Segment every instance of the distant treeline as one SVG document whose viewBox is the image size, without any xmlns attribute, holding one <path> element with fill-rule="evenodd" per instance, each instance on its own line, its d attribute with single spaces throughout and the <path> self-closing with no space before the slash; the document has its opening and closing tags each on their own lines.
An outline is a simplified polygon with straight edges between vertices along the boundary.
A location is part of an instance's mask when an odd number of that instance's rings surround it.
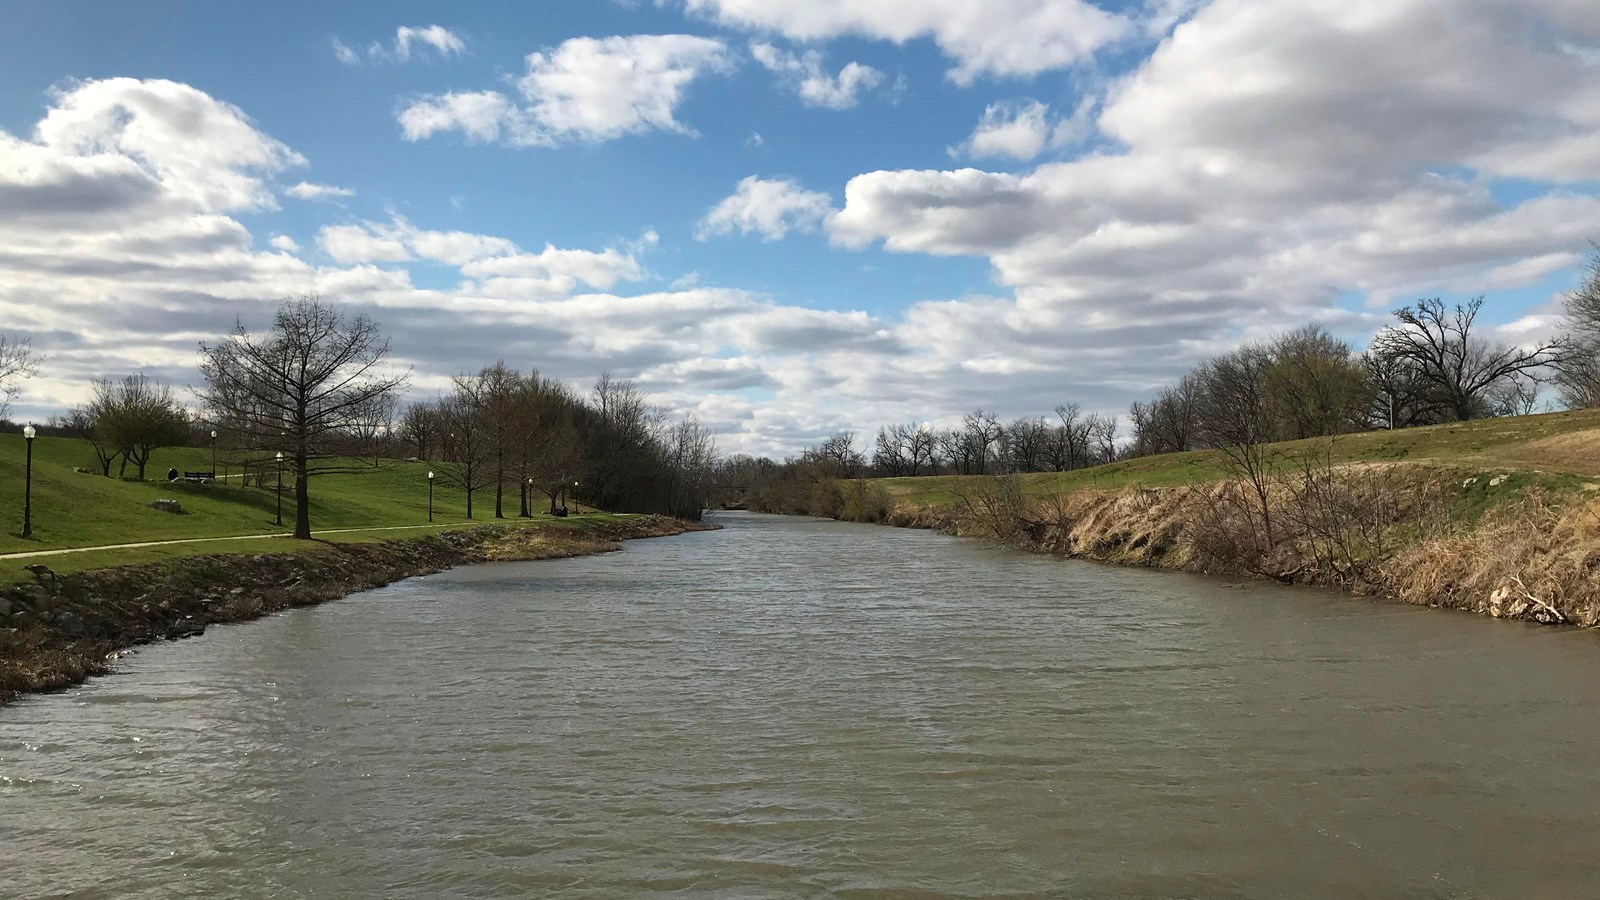
<svg viewBox="0 0 1600 900">
<path fill-rule="evenodd" d="M 412 404 L 403 415 L 394 434 L 416 458 L 439 461 L 439 475 L 466 492 L 469 519 L 478 494 L 491 493 L 496 518 L 506 515 L 508 495 L 518 496 L 518 514 L 530 515 L 536 493 L 548 499 L 550 512 L 558 510 L 558 500 L 571 495 L 606 510 L 659 513 L 699 520 L 706 503 L 717 455 L 711 433 L 693 420 L 671 421 L 634 383 L 602 375 L 588 397 L 579 396 L 562 384 L 536 372 L 518 373 L 499 361 L 475 374 L 456 376 L 452 390 L 434 401 Z"/>
<path fill-rule="evenodd" d="M 1207 360 L 1146 401 L 1133 402 L 1121 424 L 1128 433 L 1120 437 L 1118 416 L 1087 412 L 1077 403 L 1059 405 L 1051 416 L 1025 416 L 1006 421 L 983 409 L 966 414 L 958 427 L 939 429 L 916 423 L 883 427 L 870 442 L 847 430 L 783 461 L 737 455 L 724 461 L 718 479 L 723 497 L 766 511 L 835 515 L 853 503 L 846 517 L 872 519 L 887 497 L 867 486 L 840 487 L 854 478 L 972 475 L 1067 471 L 1139 456 L 1204 449 L 1236 449 L 1275 442 L 1535 412 L 1541 384 L 1554 384 L 1567 407 L 1600 406 L 1600 254 L 1598 250 L 1582 288 L 1567 299 L 1565 327 L 1555 338 L 1517 347 L 1486 338 L 1478 321 L 1482 299 L 1451 305 L 1429 298 L 1395 311 L 1394 320 L 1359 353 L 1318 325 L 1308 325 L 1266 341 L 1249 343 Z"/>
<path fill-rule="evenodd" d="M 545 497 L 552 512 L 570 498 L 610 511 L 662 513 L 697 520 L 706 504 L 717 455 L 711 433 L 693 420 L 673 420 L 633 383 L 603 375 L 586 397 L 535 371 L 517 372 L 502 362 L 454 378 L 448 393 L 401 409 L 409 374 L 389 365 L 389 346 L 375 322 L 310 296 L 286 299 L 267 326 L 255 332 L 242 327 L 200 347 L 201 410 L 186 407 L 169 387 L 140 374 L 93 382 L 90 398 L 37 430 L 41 435 L 83 438 L 92 450 L 96 474 L 144 479 L 154 449 L 187 445 L 211 450 L 215 469 L 230 469 L 264 488 L 281 476 L 295 495 L 295 534 L 309 536 L 309 483 L 315 476 L 368 469 L 384 457 L 429 460 L 437 478 L 466 491 L 468 519 L 489 495 L 495 517 L 535 514 Z M 33 376 L 44 361 L 27 343 L 0 335 L 0 417 L 20 381 Z"/>
</svg>

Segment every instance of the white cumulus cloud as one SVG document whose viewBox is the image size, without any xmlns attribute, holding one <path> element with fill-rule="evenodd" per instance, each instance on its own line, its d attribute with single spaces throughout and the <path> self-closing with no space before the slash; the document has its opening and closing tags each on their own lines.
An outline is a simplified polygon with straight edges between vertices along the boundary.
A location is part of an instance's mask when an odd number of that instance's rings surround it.
<svg viewBox="0 0 1600 900">
<path fill-rule="evenodd" d="M 997 101 L 988 105 L 973 133 L 960 145 L 950 148 L 950 155 L 978 158 L 1009 158 L 1022 161 L 1032 160 L 1047 149 L 1068 146 L 1082 141 L 1092 130 L 1091 115 L 1095 99 L 1087 97 L 1077 108 L 1072 116 L 1064 119 L 1052 114 L 1049 106 L 1036 100 Z"/>
<path fill-rule="evenodd" d="M 356 192 L 351 189 L 332 185 L 304 182 L 300 182 L 285 189 L 285 193 L 294 198 L 306 200 L 321 200 L 343 198 L 353 196 Z"/>
<path fill-rule="evenodd" d="M 330 43 L 336 59 L 345 65 L 358 66 L 365 60 L 377 63 L 389 62 L 402 63 L 410 62 L 420 48 L 429 48 L 431 54 L 441 59 L 460 57 L 466 53 L 466 41 L 455 31 L 440 25 L 433 24 L 424 26 L 399 26 L 390 45 L 375 40 L 368 45 L 365 55 L 346 44 L 338 37 L 331 38 Z"/>
<path fill-rule="evenodd" d="M 1131 20 L 1081 0 L 812 0 L 805 2 L 773 2 L 769 0 L 683 0 L 687 10 L 710 17 L 721 23 L 778 33 L 800 42 L 854 35 L 902 43 L 919 38 L 930 38 L 958 64 L 949 74 L 957 83 L 969 84 L 982 75 L 1029 76 L 1085 61 L 1102 47 L 1134 31 Z"/>
<path fill-rule="evenodd" d="M 399 118 L 407 140 L 420 140 L 442 132 L 458 131 L 473 142 L 498 141 L 517 146 L 548 146 L 569 142 L 598 142 L 654 130 L 693 135 L 696 131 L 675 117 L 691 83 L 702 75 L 728 72 L 734 64 L 726 46 L 719 41 L 690 35 L 641 35 L 571 39 L 552 49 L 528 55 L 525 73 L 516 81 L 520 101 L 494 90 L 416 97 L 401 110 Z"/>
<path fill-rule="evenodd" d="M 782 239 L 791 230 L 806 232 L 815 231 L 832 211 L 831 197 L 824 193 L 805 190 L 795 181 L 788 179 L 766 179 L 750 176 L 741 180 L 732 194 L 713 207 L 699 223 L 695 237 L 700 240 L 736 232 L 742 235 L 756 234 L 769 241 Z"/>
<path fill-rule="evenodd" d="M 855 62 L 848 63 L 834 76 L 823 69 L 823 56 L 819 51 L 810 50 L 798 55 L 779 49 L 768 43 L 757 42 L 750 45 L 751 54 L 762 66 L 784 78 L 792 87 L 806 105 L 841 110 L 857 106 L 861 93 L 874 89 L 884 81 L 884 75 L 878 69 Z"/>
<path fill-rule="evenodd" d="M 452 30 L 436 24 L 425 26 L 402 26 L 397 29 L 393 52 L 397 60 L 404 62 L 410 59 L 414 45 L 421 45 L 430 47 L 442 57 L 447 58 L 464 54 L 466 48 L 464 40 Z"/>
<path fill-rule="evenodd" d="M 162 190 L 212 211 L 273 208 L 277 202 L 260 175 L 306 164 L 303 156 L 258 131 L 242 111 L 189 86 L 169 81 L 114 78 L 77 83 L 55 93 L 55 104 L 35 130 L 37 149 L 23 153 L 50 157 L 54 166 L 101 170 L 117 169 L 125 179 L 148 178 L 160 183 Z"/>
</svg>

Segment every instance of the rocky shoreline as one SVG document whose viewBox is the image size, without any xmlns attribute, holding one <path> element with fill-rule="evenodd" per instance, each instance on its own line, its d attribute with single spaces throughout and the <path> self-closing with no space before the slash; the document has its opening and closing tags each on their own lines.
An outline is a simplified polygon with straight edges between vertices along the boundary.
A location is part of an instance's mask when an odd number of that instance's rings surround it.
<svg viewBox="0 0 1600 900">
<path fill-rule="evenodd" d="M 34 584 L 0 587 L 0 705 L 23 693 L 62 689 L 109 672 L 118 655 L 136 645 L 200 635 L 211 625 L 244 621 L 290 608 L 318 604 L 408 578 L 475 563 L 575 557 L 619 550 L 621 540 L 674 535 L 717 527 L 658 516 L 643 516 L 605 523 L 590 530 L 548 527 L 483 526 L 422 537 L 368 544 L 328 544 L 306 551 L 266 554 L 225 554 L 191 557 L 164 563 L 97 570 L 62 576 L 41 575 Z"/>
</svg>

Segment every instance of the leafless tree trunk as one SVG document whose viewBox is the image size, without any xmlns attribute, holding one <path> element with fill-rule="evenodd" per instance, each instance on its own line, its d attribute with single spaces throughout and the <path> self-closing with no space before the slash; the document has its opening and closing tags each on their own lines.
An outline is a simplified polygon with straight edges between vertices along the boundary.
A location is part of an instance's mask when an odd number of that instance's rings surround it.
<svg viewBox="0 0 1600 900">
<path fill-rule="evenodd" d="M 1003 429 L 995 414 L 981 410 L 976 410 L 963 417 L 963 432 L 968 445 L 966 449 L 972 474 L 984 474 L 990 469 L 991 451 L 1001 440 Z"/>
<path fill-rule="evenodd" d="M 190 437 L 190 421 L 187 411 L 177 402 L 168 386 L 152 381 L 141 373 L 116 381 L 102 380 L 95 383 L 94 394 L 85 411 L 93 433 L 116 448 L 114 456 L 135 465 L 138 479 L 143 481 L 150 457 L 156 448 L 180 445 Z M 97 450 L 109 473 L 109 461 Z"/>
<path fill-rule="evenodd" d="M 1557 381 L 1567 405 L 1574 408 L 1600 407 L 1600 245 L 1590 259 L 1585 279 L 1578 290 L 1568 295 L 1565 305 L 1568 326 L 1574 338 L 1572 351 L 1558 365 Z"/>
<path fill-rule="evenodd" d="M 1255 498 L 1255 513 L 1259 521 L 1262 544 L 1269 553 L 1274 544 L 1271 497 L 1271 449 L 1273 418 L 1265 385 L 1264 373 L 1270 361 L 1269 353 L 1263 347 L 1248 345 L 1210 361 L 1201 370 L 1197 380 L 1202 386 L 1203 428 L 1207 442 L 1221 451 L 1231 474 L 1249 487 Z"/>
<path fill-rule="evenodd" d="M 267 331 L 254 334 L 238 324 L 233 333 L 215 344 L 201 344 L 201 370 L 207 385 L 201 396 L 209 407 L 255 433 L 260 443 L 279 446 L 290 457 L 295 483 L 295 538 L 310 538 L 309 478 L 349 468 L 316 463 L 326 457 L 323 444 L 357 425 L 363 412 L 380 398 L 398 392 L 410 374 L 387 371 L 384 364 L 390 350 L 376 323 L 363 315 L 350 316 L 312 294 L 283 301 Z"/>
<path fill-rule="evenodd" d="M 15 339 L 0 333 L 0 420 L 8 415 L 11 402 L 21 390 L 17 382 L 36 376 L 42 358 L 33 352 L 28 338 Z"/>
<path fill-rule="evenodd" d="M 112 436 L 102 427 L 96 412 L 96 403 L 91 403 L 70 408 L 62 425 L 71 434 L 89 443 L 95 455 L 97 469 L 103 477 L 110 477 L 110 468 L 122 454 Z"/>
<path fill-rule="evenodd" d="M 435 450 L 438 439 L 439 421 L 439 410 L 436 403 L 419 402 L 410 405 L 402 417 L 399 426 L 401 439 L 408 445 L 415 448 L 417 458 L 424 460 L 430 459 L 430 453 Z"/>
<path fill-rule="evenodd" d="M 1380 332 L 1371 342 L 1375 352 L 1412 362 L 1427 389 L 1454 420 L 1463 421 L 1488 415 L 1493 411 L 1489 402 L 1491 393 L 1523 380 L 1543 380 L 1542 369 L 1562 362 L 1573 354 L 1570 342 L 1562 338 L 1523 349 L 1495 344 L 1473 334 L 1475 319 L 1483 304 L 1482 297 L 1450 308 L 1437 298 L 1423 300 L 1395 312 L 1399 325 Z"/>
</svg>

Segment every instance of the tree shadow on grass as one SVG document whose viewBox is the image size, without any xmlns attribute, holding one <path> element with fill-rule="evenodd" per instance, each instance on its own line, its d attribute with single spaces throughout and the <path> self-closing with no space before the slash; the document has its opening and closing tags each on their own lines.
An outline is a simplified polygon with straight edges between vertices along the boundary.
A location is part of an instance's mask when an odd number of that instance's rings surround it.
<svg viewBox="0 0 1600 900">
<path fill-rule="evenodd" d="M 174 482 L 154 483 L 166 490 L 173 492 L 178 498 L 187 497 L 203 498 L 247 510 L 272 512 L 276 507 L 276 500 L 270 491 L 214 484 L 173 481 Z"/>
</svg>

